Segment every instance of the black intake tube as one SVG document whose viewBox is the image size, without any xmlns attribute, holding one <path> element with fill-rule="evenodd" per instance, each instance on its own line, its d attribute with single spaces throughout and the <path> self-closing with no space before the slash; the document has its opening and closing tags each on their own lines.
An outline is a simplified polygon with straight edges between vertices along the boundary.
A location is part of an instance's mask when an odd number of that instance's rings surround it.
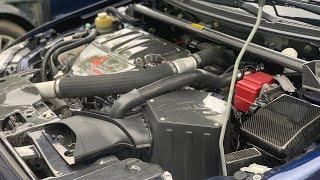
<svg viewBox="0 0 320 180">
<path fill-rule="evenodd" d="M 121 73 L 92 76 L 85 76 L 71 77 L 35 84 L 41 94 L 42 98 L 46 99 L 58 97 L 63 98 L 81 97 L 100 96 L 115 94 L 121 94 L 129 92 L 133 89 L 142 87 L 159 80 L 174 75 L 193 70 L 205 65 L 214 63 L 221 59 L 223 54 L 223 48 L 211 48 L 205 49 L 193 54 L 188 57 L 177 59 L 173 61 L 169 61 L 153 67 L 142 69 L 137 69 L 130 71 Z"/>
<path fill-rule="evenodd" d="M 121 73 L 105 75 L 96 76 L 76 77 L 71 78 L 61 79 L 59 83 L 59 95 L 61 98 L 74 97 L 99 96 L 114 94 L 121 94 L 126 93 L 130 91 L 135 88 L 139 88 L 147 85 L 156 81 L 176 74 L 195 69 L 200 66 L 204 66 L 214 62 L 221 59 L 223 55 L 223 49 L 219 48 L 212 47 L 200 51 L 191 55 L 190 57 L 178 59 L 174 61 L 166 63 L 161 64 L 154 67 L 147 68 L 134 71 L 130 71 Z"/>
<path fill-rule="evenodd" d="M 192 22 L 185 21 L 171 16 L 159 11 L 152 9 L 140 4 L 132 6 L 133 11 L 138 13 L 160 21 L 167 24 L 173 25 L 180 28 L 197 34 L 202 37 L 215 41 L 218 41 L 224 44 L 241 49 L 245 43 L 245 41 L 241 39 L 225 34 L 224 33 L 207 28 L 206 27 L 198 28 L 191 26 Z M 302 73 L 302 68 L 306 61 L 297 58 L 293 58 L 280 53 L 262 46 L 252 43 L 248 47 L 247 51 L 273 63 L 279 64 L 280 65 L 297 71 Z"/>
<path fill-rule="evenodd" d="M 214 47 L 210 47 L 203 49 L 192 55 L 195 59 L 198 59 L 198 67 L 201 68 L 205 67 L 209 65 L 215 64 L 218 62 L 223 61 L 224 53 L 224 47 L 220 46 L 212 46 Z"/>
<path fill-rule="evenodd" d="M 135 88 L 141 87 L 163 78 L 176 74 L 170 64 L 165 63 L 157 66 L 143 69 L 136 71 L 131 71 L 120 73 L 94 76 L 74 77 L 66 78 L 60 80 L 59 85 L 59 97 L 63 98 L 78 97 L 97 96 L 101 96 L 113 94 L 121 94 L 126 93 Z"/>
<path fill-rule="evenodd" d="M 205 83 L 208 87 L 215 88 L 221 88 L 228 87 L 231 82 L 232 73 L 228 73 L 221 75 L 216 75 L 204 70 L 199 69 L 172 76 L 158 81 L 143 87 L 139 89 L 135 89 L 126 94 L 122 95 L 113 105 L 111 111 L 111 116 L 114 118 L 124 118 L 126 113 L 133 108 L 145 102 L 150 99 L 170 92 L 191 84 L 195 82 L 200 82 Z M 241 77 L 239 73 L 239 78 Z"/>
</svg>

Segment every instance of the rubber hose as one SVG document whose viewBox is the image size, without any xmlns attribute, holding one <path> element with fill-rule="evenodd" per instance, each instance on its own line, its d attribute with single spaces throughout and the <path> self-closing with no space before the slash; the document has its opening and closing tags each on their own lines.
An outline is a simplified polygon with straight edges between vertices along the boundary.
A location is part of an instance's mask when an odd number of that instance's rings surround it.
<svg viewBox="0 0 320 180">
<path fill-rule="evenodd" d="M 52 57 L 53 61 L 57 61 L 59 55 L 65 52 L 73 49 L 83 45 L 89 43 L 95 39 L 97 35 L 97 31 L 95 29 L 91 29 L 91 30 L 88 36 L 83 38 L 79 40 L 69 44 L 61 47 L 57 49 L 57 50 L 53 52 Z"/>
<path fill-rule="evenodd" d="M 139 88 L 164 78 L 177 74 L 194 70 L 198 68 L 199 66 L 216 62 L 215 60 L 223 58 L 221 57 L 215 57 L 216 54 L 223 54 L 220 50 L 209 48 L 193 54 L 188 57 L 177 59 L 173 61 L 169 61 L 153 67 L 142 69 L 136 69 L 131 71 L 113 74 L 108 74 L 96 76 L 85 76 L 69 77 L 62 79 L 40 83 L 36 83 L 35 85 L 38 89 L 41 96 L 45 99 L 58 97 L 63 98 L 97 96 L 101 96 L 113 94 L 121 94 L 126 93 L 135 88 Z"/>
<path fill-rule="evenodd" d="M 47 81 L 47 72 L 46 70 L 48 66 L 48 63 L 53 52 L 59 48 L 67 45 L 71 43 L 75 42 L 75 40 L 71 40 L 67 41 L 63 41 L 56 44 L 51 47 L 45 54 L 43 61 L 41 63 L 41 77 L 40 75 L 41 81 Z"/>
<path fill-rule="evenodd" d="M 203 49 L 192 55 L 196 58 L 194 59 L 200 59 L 198 66 L 200 68 L 206 67 L 206 66 L 214 64 L 218 62 L 221 62 L 224 55 L 224 48 L 221 46 L 212 46 L 214 47 L 209 47 L 205 49 Z"/>
<path fill-rule="evenodd" d="M 132 24 L 136 24 L 140 22 L 140 20 L 125 14 L 122 14 L 122 13 L 118 11 L 119 10 L 113 7 L 108 7 L 104 10 L 108 13 L 111 13 L 118 17 L 121 21 L 127 23 Z"/>
<path fill-rule="evenodd" d="M 141 69 L 137 71 L 130 71 L 121 73 L 96 76 L 76 77 L 72 78 L 68 78 L 60 80 L 59 85 L 59 89 L 60 97 L 64 98 L 69 97 L 104 96 L 102 95 L 117 94 L 121 94 L 126 93 L 130 91 L 135 88 L 139 88 L 143 86 L 147 85 L 156 81 L 173 75 L 179 73 L 196 69 L 199 67 L 212 63 L 214 63 L 217 59 L 221 59 L 224 51 L 220 48 L 208 48 L 195 53 L 188 57 L 179 59 L 153 67 L 149 68 Z"/>
<path fill-rule="evenodd" d="M 228 73 L 221 75 L 217 75 L 201 69 L 197 69 L 192 71 L 172 76 L 155 82 L 139 89 L 135 89 L 126 94 L 122 95 L 113 105 L 111 111 L 111 116 L 114 118 L 124 118 L 126 113 L 133 108 L 143 103 L 152 98 L 159 96 L 186 86 L 191 84 L 195 82 L 200 82 L 205 83 L 208 87 L 215 88 L 223 88 L 229 86 L 231 81 L 232 73 Z"/>
<path fill-rule="evenodd" d="M 78 97 L 97 96 L 101 96 L 113 94 L 121 94 L 126 93 L 135 88 L 141 87 L 163 78 L 174 75 L 173 67 L 166 63 L 157 66 L 143 69 L 136 71 L 131 71 L 120 73 L 95 76 L 77 77 L 73 77 L 61 79 L 59 83 L 59 96 L 62 98 Z"/>
</svg>

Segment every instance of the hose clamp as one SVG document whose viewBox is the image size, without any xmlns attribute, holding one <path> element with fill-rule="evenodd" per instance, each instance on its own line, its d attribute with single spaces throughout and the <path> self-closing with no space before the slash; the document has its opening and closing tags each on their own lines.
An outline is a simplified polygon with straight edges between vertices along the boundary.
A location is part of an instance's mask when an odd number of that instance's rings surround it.
<svg viewBox="0 0 320 180">
<path fill-rule="evenodd" d="M 171 62 L 175 65 L 175 66 L 179 74 L 184 72 L 192 70 L 197 69 L 198 64 L 196 59 L 192 56 L 189 56 L 189 57 L 177 59 Z"/>
<path fill-rule="evenodd" d="M 56 81 L 55 79 L 54 88 L 55 92 L 57 97 L 60 98 L 61 98 L 60 90 L 59 83 L 60 85 L 60 80 L 62 79 L 57 79 Z"/>
<path fill-rule="evenodd" d="M 197 62 L 198 67 L 201 62 L 202 61 L 199 55 L 195 53 L 191 55 Z"/>
</svg>

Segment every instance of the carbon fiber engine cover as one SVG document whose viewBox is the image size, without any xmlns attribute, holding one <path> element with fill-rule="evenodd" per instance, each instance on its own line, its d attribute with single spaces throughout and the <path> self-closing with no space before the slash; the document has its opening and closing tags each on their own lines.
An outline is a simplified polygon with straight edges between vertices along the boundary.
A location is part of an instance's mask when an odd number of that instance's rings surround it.
<svg viewBox="0 0 320 180">
<path fill-rule="evenodd" d="M 249 142 L 280 158 L 289 158 L 289 159 L 302 152 L 306 145 L 317 137 L 320 131 L 320 107 L 288 95 L 283 95 L 259 110 L 259 111 L 250 117 L 243 125 L 241 129 L 242 133 Z"/>
</svg>

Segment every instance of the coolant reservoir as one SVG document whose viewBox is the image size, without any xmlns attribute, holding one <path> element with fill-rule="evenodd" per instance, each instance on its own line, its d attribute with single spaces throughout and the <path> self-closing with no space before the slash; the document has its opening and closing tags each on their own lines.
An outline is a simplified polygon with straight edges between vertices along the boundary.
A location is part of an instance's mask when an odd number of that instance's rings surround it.
<svg viewBox="0 0 320 180">
<path fill-rule="evenodd" d="M 114 22 L 114 17 L 108 15 L 107 13 L 103 12 L 104 13 L 99 13 L 95 20 L 95 22 L 96 30 L 101 34 L 110 32 L 112 30 L 113 20 Z"/>
<path fill-rule="evenodd" d="M 290 57 L 297 58 L 298 57 L 298 53 L 295 49 L 291 48 L 288 48 L 284 49 L 281 53 L 285 55 Z"/>
</svg>

